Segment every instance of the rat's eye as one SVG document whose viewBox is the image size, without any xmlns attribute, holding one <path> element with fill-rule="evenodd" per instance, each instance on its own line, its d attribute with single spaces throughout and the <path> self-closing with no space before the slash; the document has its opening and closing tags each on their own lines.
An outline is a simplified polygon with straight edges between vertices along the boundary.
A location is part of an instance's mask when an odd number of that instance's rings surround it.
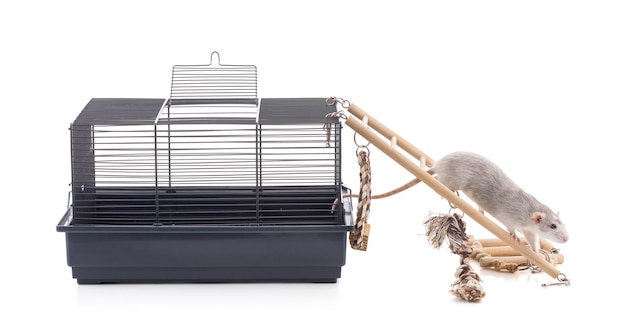
<svg viewBox="0 0 626 325">
<path fill-rule="evenodd" d="M 551 224 L 550 228 L 551 226 L 551 229 L 556 229 L 557 227 L 557 225 L 555 224 Z"/>
</svg>

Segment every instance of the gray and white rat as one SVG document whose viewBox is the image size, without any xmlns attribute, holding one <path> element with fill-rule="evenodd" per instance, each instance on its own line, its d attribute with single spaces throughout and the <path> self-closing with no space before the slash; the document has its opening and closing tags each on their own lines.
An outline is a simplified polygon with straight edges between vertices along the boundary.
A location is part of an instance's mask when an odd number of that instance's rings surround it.
<svg viewBox="0 0 626 325">
<path fill-rule="evenodd" d="M 554 213 L 551 209 L 523 190 L 506 175 L 496 164 L 482 156 L 474 153 L 458 151 L 448 154 L 435 162 L 430 172 L 444 185 L 453 191 L 461 191 L 476 204 L 482 213 L 486 212 L 501 222 L 515 239 L 519 240 L 515 231 L 521 232 L 533 251 L 538 252 L 540 237 L 560 243 L 568 242 L 569 236 L 566 226 L 560 219 L 558 213 Z"/>
</svg>

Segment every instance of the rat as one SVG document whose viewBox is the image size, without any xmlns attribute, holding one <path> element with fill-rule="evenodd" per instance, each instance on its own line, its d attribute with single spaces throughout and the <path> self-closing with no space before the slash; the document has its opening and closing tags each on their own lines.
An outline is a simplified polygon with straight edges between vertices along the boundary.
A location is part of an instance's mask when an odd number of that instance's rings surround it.
<svg viewBox="0 0 626 325">
<path fill-rule="evenodd" d="M 540 237 L 559 243 L 568 242 L 569 236 L 565 223 L 561 221 L 559 213 L 555 213 L 550 208 L 522 189 L 511 179 L 494 163 L 481 155 L 470 152 L 457 151 L 447 154 L 435 162 L 429 173 L 434 174 L 437 180 L 454 192 L 460 191 L 477 204 L 481 213 L 488 213 L 504 225 L 513 238 L 519 242 L 516 231 L 521 232 L 533 251 L 538 253 Z"/>
</svg>

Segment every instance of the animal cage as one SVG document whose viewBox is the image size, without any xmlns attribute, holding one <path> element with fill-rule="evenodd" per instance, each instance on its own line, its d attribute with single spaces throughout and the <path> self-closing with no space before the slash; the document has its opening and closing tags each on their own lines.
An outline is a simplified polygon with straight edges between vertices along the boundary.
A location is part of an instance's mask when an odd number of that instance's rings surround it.
<svg viewBox="0 0 626 325">
<path fill-rule="evenodd" d="M 345 263 L 347 233 L 354 229 L 348 188 L 341 183 L 341 124 L 338 119 L 326 116 L 336 109 L 323 98 L 256 98 L 256 66 L 227 66 L 219 64 L 173 66 L 170 98 L 92 98 L 71 125 L 71 204 L 56 229 L 65 234 L 68 264 L 77 283 L 144 282 L 336 282 Z"/>
</svg>

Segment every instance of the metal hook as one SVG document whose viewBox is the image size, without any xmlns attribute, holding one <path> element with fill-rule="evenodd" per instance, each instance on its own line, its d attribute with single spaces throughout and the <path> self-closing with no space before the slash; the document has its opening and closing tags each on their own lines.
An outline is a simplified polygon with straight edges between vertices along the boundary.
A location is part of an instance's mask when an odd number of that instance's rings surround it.
<svg viewBox="0 0 626 325">
<path fill-rule="evenodd" d="M 448 203 L 450 207 L 450 209 L 448 213 L 451 215 L 453 210 L 457 209 L 460 210 L 461 210 L 462 214 L 461 213 L 461 218 L 465 216 L 465 212 L 457 207 L 452 202 L 448 201 Z M 454 191 L 454 192 L 457 196 L 461 196 L 460 195 L 458 191 Z"/>
<path fill-rule="evenodd" d="M 454 215 L 453 210 L 457 209 L 457 208 L 451 205 L 451 208 L 449 210 L 448 215 Z M 465 214 L 461 209 L 461 215 L 458 217 L 462 218 L 466 215 Z"/>
<path fill-rule="evenodd" d="M 367 148 L 370 144 L 369 140 L 367 143 L 368 144 L 362 145 L 358 144 L 357 139 L 357 134 L 355 131 L 354 136 L 354 142 L 357 147 L 362 148 Z"/>
<path fill-rule="evenodd" d="M 334 105 L 338 103 L 340 104 L 343 109 L 347 109 L 349 108 L 351 104 L 349 101 L 342 98 L 334 97 L 330 97 L 326 99 L 327 106 L 328 105 Z"/>
</svg>

